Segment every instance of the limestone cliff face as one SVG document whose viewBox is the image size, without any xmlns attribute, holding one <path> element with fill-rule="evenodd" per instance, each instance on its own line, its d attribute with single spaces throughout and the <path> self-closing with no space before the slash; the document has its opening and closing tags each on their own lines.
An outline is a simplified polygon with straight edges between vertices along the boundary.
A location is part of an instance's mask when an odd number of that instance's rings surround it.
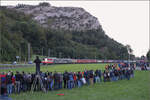
<svg viewBox="0 0 150 100">
<path fill-rule="evenodd" d="M 26 14 L 31 14 L 33 16 L 32 18 L 44 27 L 50 28 L 53 29 L 59 29 L 75 31 L 83 31 L 88 30 L 99 29 L 101 27 L 97 18 L 93 16 L 82 8 L 76 7 L 56 7 L 49 5 L 51 4 L 46 3 L 42 3 L 40 4 L 35 6 L 31 5 L 19 5 L 15 7 L 8 6 L 7 8 L 16 9 L 18 11 L 24 12 Z"/>
</svg>

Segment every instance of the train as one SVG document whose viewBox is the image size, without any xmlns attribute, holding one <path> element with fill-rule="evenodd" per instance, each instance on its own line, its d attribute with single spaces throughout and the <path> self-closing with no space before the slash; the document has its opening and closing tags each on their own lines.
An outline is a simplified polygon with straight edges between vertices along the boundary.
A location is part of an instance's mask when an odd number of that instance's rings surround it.
<svg viewBox="0 0 150 100">
<path fill-rule="evenodd" d="M 44 58 L 42 62 L 43 65 L 48 64 L 80 64 L 85 63 L 83 64 L 90 63 L 118 63 L 123 62 L 125 63 L 129 62 L 128 60 L 106 60 L 92 59 L 78 59 L 64 58 Z M 137 61 L 132 61 L 134 60 L 131 61 L 130 62 L 135 63 Z"/>
</svg>

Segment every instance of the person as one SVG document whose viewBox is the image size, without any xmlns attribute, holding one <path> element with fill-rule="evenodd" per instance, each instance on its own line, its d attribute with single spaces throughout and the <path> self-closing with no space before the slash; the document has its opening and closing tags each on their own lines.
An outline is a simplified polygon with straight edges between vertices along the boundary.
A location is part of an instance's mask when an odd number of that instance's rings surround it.
<svg viewBox="0 0 150 100">
<path fill-rule="evenodd" d="M 145 62 L 144 66 L 144 70 L 147 70 L 147 64 Z"/>
<path fill-rule="evenodd" d="M 28 73 L 27 76 L 27 90 L 30 91 L 31 89 L 32 80 L 31 77 L 32 79 L 31 73 Z"/>
<path fill-rule="evenodd" d="M 125 72 L 127 80 L 130 80 L 130 71 L 127 67 L 126 70 L 126 74 Z"/>
<path fill-rule="evenodd" d="M 74 83 L 73 79 L 73 75 L 71 71 L 68 75 L 69 78 L 68 83 L 68 89 L 72 89 L 73 87 L 73 81 Z"/>
<path fill-rule="evenodd" d="M 63 78 L 63 74 L 59 72 L 58 75 L 59 73 L 59 89 L 62 89 Z"/>
<path fill-rule="evenodd" d="M 99 72 L 97 69 L 95 72 L 95 83 L 100 83 Z"/>
<path fill-rule="evenodd" d="M 15 79 L 16 77 L 16 81 L 15 84 L 16 82 L 15 91 L 16 93 L 20 93 L 21 83 L 21 78 L 22 78 L 21 74 L 17 71 L 16 70 Z"/>
<path fill-rule="evenodd" d="M 82 76 L 82 75 L 80 71 L 79 71 L 77 75 L 78 88 L 82 86 L 82 80 L 81 82 Z"/>
<path fill-rule="evenodd" d="M 114 81 L 114 75 L 112 70 L 110 70 L 110 81 Z"/>
<path fill-rule="evenodd" d="M 36 65 L 36 74 L 39 74 L 40 70 L 40 65 L 41 61 L 37 55 L 36 58 L 34 61 L 34 62 Z"/>
<path fill-rule="evenodd" d="M 12 82 L 12 72 L 11 74 L 10 70 L 6 76 L 6 80 L 7 88 L 7 92 L 8 94 L 12 94 L 12 89 L 13 91 L 12 85 L 13 87 Z"/>
<path fill-rule="evenodd" d="M 46 90 L 48 90 L 48 74 L 47 73 L 43 73 L 43 77 L 42 78 L 43 84 Z"/>
<path fill-rule="evenodd" d="M 22 81 L 21 82 L 22 88 L 24 92 L 27 91 L 27 76 L 25 72 L 23 70 L 22 73 Z"/>
<path fill-rule="evenodd" d="M 3 71 L 1 74 L 0 72 L 0 100 L 11 100 L 13 99 L 9 98 L 7 93 L 6 86 L 7 80 L 6 79 L 6 75 Z"/>
<path fill-rule="evenodd" d="M 64 88 L 65 88 L 69 87 L 67 85 L 69 79 L 68 74 L 68 72 L 66 70 L 65 73 L 63 75 L 64 84 Z"/>
<path fill-rule="evenodd" d="M 87 85 L 90 85 L 89 78 L 89 72 L 90 71 L 86 70 L 84 72 L 84 77 L 86 81 Z"/>
<path fill-rule="evenodd" d="M 106 82 L 106 76 L 107 78 L 106 72 L 104 69 L 103 76 L 104 82 Z"/>
<path fill-rule="evenodd" d="M 101 74 L 101 70 L 98 70 L 98 75 L 100 79 L 100 82 L 102 82 Z"/>
<path fill-rule="evenodd" d="M 0 74 L 0 85 L 1 93 L 0 91 L 1 94 L 0 95 L 4 95 L 8 93 L 7 92 L 6 88 L 7 90 L 6 85 L 6 74 L 3 72 L 4 73 Z"/>
<path fill-rule="evenodd" d="M 54 78 L 54 89 L 57 90 L 59 89 L 59 74 L 55 71 L 53 76 Z"/>
<path fill-rule="evenodd" d="M 118 81 L 119 77 L 119 74 L 117 69 L 115 69 L 114 72 L 115 77 L 115 81 Z"/>
<path fill-rule="evenodd" d="M 15 74 L 14 76 L 13 72 L 11 72 L 12 74 L 12 93 L 16 92 L 15 91 L 15 82 L 16 84 L 15 79 Z"/>
<path fill-rule="evenodd" d="M 48 74 L 48 89 L 52 91 L 53 89 L 53 83 L 54 85 L 53 78 L 53 73 L 51 72 L 49 73 Z"/>
<path fill-rule="evenodd" d="M 106 81 L 109 82 L 110 80 L 110 74 L 109 70 L 106 70 Z"/>
<path fill-rule="evenodd" d="M 90 79 L 90 85 L 93 85 L 94 80 L 93 79 L 94 77 L 93 70 L 90 70 L 89 78 L 90 76 L 89 81 Z"/>
<path fill-rule="evenodd" d="M 74 86 L 72 87 L 76 87 L 77 85 L 77 79 L 76 72 L 74 72 L 73 75 L 74 82 Z"/>
</svg>

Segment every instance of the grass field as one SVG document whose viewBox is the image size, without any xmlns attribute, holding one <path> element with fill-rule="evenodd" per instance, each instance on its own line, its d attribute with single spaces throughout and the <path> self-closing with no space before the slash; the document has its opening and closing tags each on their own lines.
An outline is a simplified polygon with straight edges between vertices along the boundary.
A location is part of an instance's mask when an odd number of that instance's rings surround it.
<svg viewBox="0 0 150 100">
<path fill-rule="evenodd" d="M 99 69 L 104 70 L 104 66 L 107 64 L 61 64 L 57 65 L 50 65 L 46 66 L 48 65 L 42 66 L 41 67 L 41 71 L 47 72 L 45 71 L 50 71 L 55 72 L 53 71 L 64 72 L 65 70 L 70 71 L 74 71 L 72 72 L 77 71 L 81 71 L 87 69 L 93 69 L 94 70 Z M 19 71 L 31 72 L 35 72 L 35 67 L 34 66 L 32 67 L 24 67 L 20 68 L 22 67 L 18 68 L 12 68 L 0 70 L 0 72 L 4 72 L 2 71 L 8 72 L 9 70 L 15 72 L 16 70 Z"/>
<path fill-rule="evenodd" d="M 128 81 L 129 80 L 123 80 L 115 82 L 107 82 L 105 83 L 103 82 L 99 84 L 95 84 L 92 86 L 84 86 L 80 88 L 75 88 L 71 90 L 65 89 L 46 93 L 40 92 L 36 92 L 32 93 L 30 92 L 26 93 L 22 93 L 18 95 L 14 94 L 10 96 L 14 99 L 12 100 L 150 100 L 150 71 L 135 71 L 135 77 Z M 46 66 L 48 67 L 42 66 L 41 69 L 43 71 L 47 71 L 47 70 L 51 71 L 55 71 L 64 72 L 64 70 L 73 71 L 77 71 L 87 69 L 104 69 L 104 64 L 76 64 L 72 65 L 58 65 Z M 23 70 L 27 72 L 34 72 L 35 68 L 33 67 L 29 67 L 25 68 L 21 68 L 11 69 L 13 71 L 17 71 L 15 70 L 21 71 Z M 62 93 L 65 95 L 63 96 L 59 96 L 55 94 Z M 5 69 L 7 70 L 1 70 L 1 72 L 3 71 L 7 71 L 10 69 Z"/>
</svg>

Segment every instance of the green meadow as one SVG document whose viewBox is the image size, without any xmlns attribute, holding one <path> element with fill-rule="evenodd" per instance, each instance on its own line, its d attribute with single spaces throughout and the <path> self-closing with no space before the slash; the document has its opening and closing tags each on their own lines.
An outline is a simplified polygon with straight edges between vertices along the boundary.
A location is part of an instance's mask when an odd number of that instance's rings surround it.
<svg viewBox="0 0 150 100">
<path fill-rule="evenodd" d="M 65 70 L 74 72 L 81 71 L 85 70 L 86 69 L 90 70 L 91 69 L 95 70 L 98 69 L 104 70 L 104 66 L 107 64 L 58 64 L 56 65 L 47 65 L 41 66 L 41 71 L 46 72 L 46 71 L 50 71 L 54 72 L 55 71 L 60 72 L 64 72 Z M 6 71 L 5 72 L 11 71 L 15 72 L 18 71 L 22 72 L 20 71 L 30 72 L 34 73 L 35 71 L 35 66 L 30 66 L 32 67 L 25 67 L 13 68 L 13 67 L 6 69 L 0 69 L 0 72 Z"/>
</svg>

